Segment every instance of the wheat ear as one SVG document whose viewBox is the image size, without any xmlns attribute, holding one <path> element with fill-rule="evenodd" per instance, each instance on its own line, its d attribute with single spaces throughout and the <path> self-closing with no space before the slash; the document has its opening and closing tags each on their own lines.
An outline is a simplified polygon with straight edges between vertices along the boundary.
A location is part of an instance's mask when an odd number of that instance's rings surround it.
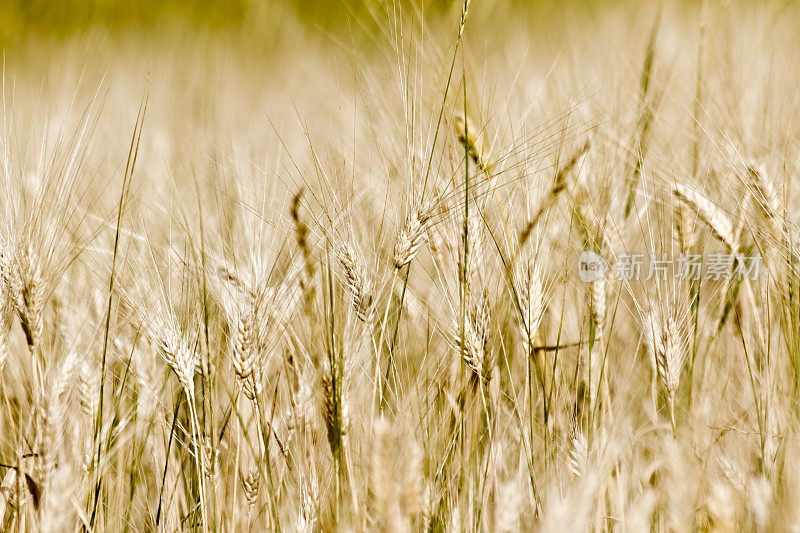
<svg viewBox="0 0 800 533">
<path fill-rule="evenodd" d="M 493 164 L 485 153 L 483 145 L 483 138 L 478 130 L 474 128 L 472 122 L 467 118 L 460 114 L 454 116 L 454 122 L 455 130 L 459 143 L 466 148 L 469 155 L 480 171 L 490 174 Z"/>
<path fill-rule="evenodd" d="M 677 184 L 673 189 L 673 193 L 678 200 L 696 214 L 698 218 L 704 222 L 710 229 L 715 237 L 728 247 L 730 251 L 737 251 L 737 246 L 734 231 L 734 227 L 732 221 L 727 217 L 723 211 L 710 200 L 698 192 L 682 184 Z"/>
<path fill-rule="evenodd" d="M 746 168 L 751 188 L 751 193 L 766 217 L 772 225 L 774 230 L 779 233 L 783 223 L 783 212 L 778 195 L 771 181 L 767 178 L 766 173 L 763 167 L 754 163 L 748 163 Z"/>
<path fill-rule="evenodd" d="M 394 249 L 394 263 L 396 268 L 401 268 L 412 261 L 416 256 L 419 250 L 427 241 L 429 235 L 428 231 L 435 207 L 435 202 L 419 204 L 410 211 L 406 217 L 404 225 L 397 239 Z"/>
<path fill-rule="evenodd" d="M 675 396 L 680 384 L 680 378 L 688 353 L 688 347 L 683 330 L 683 321 L 674 316 L 669 316 L 663 321 L 658 319 L 652 310 L 648 314 L 646 321 L 644 334 L 649 351 L 654 360 L 658 375 L 668 396 L 671 422 L 674 430 L 675 426 L 674 410 Z"/>
<path fill-rule="evenodd" d="M 520 306 L 521 312 L 519 331 L 524 342 L 529 346 L 533 346 L 544 316 L 545 301 L 544 288 L 540 268 L 532 262 L 526 266 L 522 275 L 517 277 L 517 284 L 516 291 Z"/>
<path fill-rule="evenodd" d="M 352 296 L 352 302 L 357 317 L 368 325 L 373 323 L 375 316 L 374 301 L 371 277 L 368 274 L 363 264 L 351 246 L 345 243 L 339 246 L 337 250 L 337 257 L 344 273 L 344 281 Z"/>
<path fill-rule="evenodd" d="M 467 366 L 480 383 L 488 383 L 491 378 L 492 361 L 487 352 L 487 343 L 489 330 L 490 312 L 488 297 L 488 291 L 483 290 L 478 301 L 471 305 L 464 323 L 463 342 L 463 359 Z M 461 341 L 461 321 L 457 317 L 454 323 L 454 337 L 459 344 Z"/>
</svg>

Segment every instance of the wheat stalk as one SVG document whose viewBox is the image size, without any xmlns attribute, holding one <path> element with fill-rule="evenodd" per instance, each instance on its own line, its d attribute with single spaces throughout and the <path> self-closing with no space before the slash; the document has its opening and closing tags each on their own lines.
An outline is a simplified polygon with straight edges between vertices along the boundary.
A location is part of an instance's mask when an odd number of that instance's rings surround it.
<svg viewBox="0 0 800 533">
<path fill-rule="evenodd" d="M 8 356 L 7 347 L 8 337 L 12 325 L 14 313 L 14 307 L 11 289 L 9 285 L 10 277 L 12 274 L 12 266 L 8 256 L 0 244 L 0 380 L 2 379 L 3 371 Z"/>
<path fill-rule="evenodd" d="M 198 368 L 200 363 L 199 355 L 190 345 L 188 341 L 177 325 L 174 316 L 170 315 L 167 319 L 162 317 L 152 321 L 148 325 L 148 335 L 153 345 L 157 347 L 165 361 L 177 378 L 186 396 L 192 425 L 195 462 L 198 472 L 202 472 L 202 444 L 200 440 L 201 431 L 195 401 L 194 375 Z M 204 529 L 208 524 L 204 477 L 201 474 L 198 478 L 200 502 L 200 507 Z"/>
<path fill-rule="evenodd" d="M 19 319 L 29 347 L 32 351 L 36 347 L 41 337 L 43 329 L 44 285 L 40 264 L 35 253 L 32 249 L 28 248 L 23 252 L 18 251 L 11 257 L 4 255 L 0 260 L 0 268 L 4 283 L 9 293 L 11 301 Z"/>
<path fill-rule="evenodd" d="M 52 376 L 48 392 L 43 398 L 42 415 L 42 429 L 39 458 L 37 465 L 38 479 L 46 498 L 52 474 L 55 468 L 59 451 L 55 444 L 62 444 L 61 431 L 64 421 L 67 405 L 67 397 L 68 389 L 75 381 L 75 374 L 78 369 L 78 361 L 76 353 L 70 352 L 61 364 L 58 371 Z"/>
<path fill-rule="evenodd" d="M 321 381 L 323 400 L 323 417 L 326 425 L 329 444 L 335 457 L 344 442 L 349 432 L 350 425 L 349 408 L 346 392 L 346 371 L 342 371 L 340 380 L 336 380 L 333 367 L 326 363 L 327 369 L 323 371 Z"/>
<path fill-rule="evenodd" d="M 310 316 L 315 294 L 315 287 L 313 283 L 315 271 L 315 265 L 310 245 L 308 241 L 309 229 L 300 215 L 300 209 L 302 197 L 304 190 L 300 189 L 293 198 L 290 208 L 290 214 L 295 227 L 297 244 L 302 254 L 304 265 L 302 273 L 298 278 L 300 289 L 300 294 L 305 296 L 305 311 L 306 315 Z"/>
<path fill-rule="evenodd" d="M 291 414 L 287 422 L 287 433 L 286 442 L 288 446 L 297 431 L 311 432 L 311 424 L 312 420 L 311 416 L 313 404 L 313 391 L 310 385 L 304 377 L 301 376 L 297 378 L 297 384 L 293 394 L 290 396 L 291 408 Z"/>
</svg>

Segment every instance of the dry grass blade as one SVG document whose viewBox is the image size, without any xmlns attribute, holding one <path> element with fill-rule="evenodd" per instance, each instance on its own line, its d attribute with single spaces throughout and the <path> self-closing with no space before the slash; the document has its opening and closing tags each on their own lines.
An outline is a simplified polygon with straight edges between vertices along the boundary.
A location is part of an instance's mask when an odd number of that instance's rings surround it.
<svg viewBox="0 0 800 533">
<path fill-rule="evenodd" d="M 653 69 L 656 51 L 656 42 L 661 21 L 661 11 L 659 10 L 656 20 L 651 30 L 640 77 L 640 93 L 639 110 L 632 144 L 634 153 L 634 162 L 631 166 L 630 174 L 628 178 L 628 193 L 623 216 L 627 219 L 631 212 L 633 207 L 642 171 L 643 161 L 648 149 L 650 133 L 655 109 L 654 97 L 652 95 L 652 87 Z"/>
</svg>

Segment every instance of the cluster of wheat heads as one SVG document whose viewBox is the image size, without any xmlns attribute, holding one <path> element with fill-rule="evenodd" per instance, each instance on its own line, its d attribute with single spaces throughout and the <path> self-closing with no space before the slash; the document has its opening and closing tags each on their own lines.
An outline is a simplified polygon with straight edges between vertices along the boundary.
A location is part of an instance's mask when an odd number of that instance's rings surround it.
<svg viewBox="0 0 800 533">
<path fill-rule="evenodd" d="M 799 526 L 800 312 L 796 212 L 797 133 L 787 117 L 798 113 L 793 77 L 768 63 L 800 67 L 789 44 L 799 33 L 781 22 L 786 13 L 750 6 L 665 7 L 663 13 L 609 7 L 604 20 L 573 5 L 575 20 L 545 11 L 559 28 L 573 24 L 568 40 L 542 23 L 530 28 L 502 8 L 473 0 L 439 15 L 414 7 L 370 11 L 365 23 L 379 29 L 371 54 L 357 55 L 345 44 L 337 66 L 326 45 L 299 59 L 298 45 L 270 53 L 268 64 L 318 64 L 316 93 L 292 77 L 291 95 L 277 92 L 273 76 L 232 44 L 197 46 L 163 69 L 157 61 L 142 99 L 108 81 L 97 94 L 71 96 L 64 115 L 37 122 L 38 107 L 4 85 L 0 170 L 0 527 L 6 530 L 392 531 L 663 530 L 793 530 Z M 732 273 L 756 256 L 762 260 L 758 276 L 677 277 L 670 271 L 625 278 L 614 272 L 584 280 L 577 269 L 587 251 L 610 268 L 626 257 L 728 259 Z M 280 97 L 293 113 L 268 112 L 254 119 L 259 134 L 226 139 Z M 175 69 L 210 77 L 208 86 L 189 86 Z M 131 51 L 121 47 L 112 57 L 135 71 Z M 616 55 L 602 55 L 595 32 L 605 36 Z M 769 25 L 776 41 L 750 42 Z M 154 55 L 164 37 L 135 51 Z M 25 70 L 10 58 L 10 68 L 25 84 Z M 43 93 L 58 108 L 63 94 Z M 536 45 L 521 49 L 515 35 Z"/>
</svg>

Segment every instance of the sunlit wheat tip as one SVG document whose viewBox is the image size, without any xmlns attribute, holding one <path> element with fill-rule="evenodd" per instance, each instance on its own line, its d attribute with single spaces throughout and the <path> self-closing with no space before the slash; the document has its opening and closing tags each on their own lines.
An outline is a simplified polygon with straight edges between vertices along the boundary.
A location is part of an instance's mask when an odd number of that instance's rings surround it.
<svg viewBox="0 0 800 533">
<path fill-rule="evenodd" d="M 686 205 L 680 201 L 676 201 L 673 207 L 673 221 L 674 235 L 678 245 L 678 251 L 685 254 L 695 243 L 695 238 L 692 217 L 689 216 Z"/>
</svg>

